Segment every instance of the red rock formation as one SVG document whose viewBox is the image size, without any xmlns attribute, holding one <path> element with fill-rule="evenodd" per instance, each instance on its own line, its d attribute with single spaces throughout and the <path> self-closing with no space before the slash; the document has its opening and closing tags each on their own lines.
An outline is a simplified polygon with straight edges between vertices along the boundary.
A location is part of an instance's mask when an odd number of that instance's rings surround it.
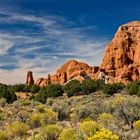
<svg viewBox="0 0 140 140">
<path fill-rule="evenodd" d="M 67 82 L 72 79 L 79 79 L 79 81 L 81 81 L 87 77 L 92 78 L 94 74 L 94 77 L 94 78 L 98 76 L 95 76 L 96 72 L 97 73 L 99 69 L 99 67 L 91 67 L 85 63 L 83 62 L 79 62 L 75 60 L 71 60 L 69 61 L 60 67 L 54 75 L 50 76 L 50 78 L 51 83 L 56 83 L 54 84 L 60 83 L 58 84 L 63 84 Z M 35 83 L 38 85 L 43 86 L 47 86 L 48 84 L 48 80 L 49 78 L 41 78 Z M 84 75 L 81 75 L 81 73 L 83 74 L 84 72 Z"/>
<path fill-rule="evenodd" d="M 32 71 L 28 71 L 27 73 L 26 84 L 29 85 L 33 85 L 34 83 L 34 81 Z"/>
<path fill-rule="evenodd" d="M 120 26 L 111 43 L 107 46 L 103 60 L 102 65 L 101 63 L 101 68 L 105 70 L 106 73 L 111 77 L 111 81 L 114 82 L 126 82 L 138 80 L 140 79 L 140 22 L 130 22 L 130 23 Z"/>
</svg>

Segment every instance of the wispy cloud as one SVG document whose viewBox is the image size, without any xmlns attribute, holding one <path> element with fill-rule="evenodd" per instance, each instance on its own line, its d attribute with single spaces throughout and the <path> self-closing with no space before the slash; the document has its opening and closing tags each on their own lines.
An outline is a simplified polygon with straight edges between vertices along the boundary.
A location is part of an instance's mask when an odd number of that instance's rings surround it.
<svg viewBox="0 0 140 140">
<path fill-rule="evenodd" d="M 0 24 L 7 24 L 8 29 L 0 29 L 0 82 L 9 83 L 13 83 L 24 82 L 27 70 L 32 70 L 34 73 L 36 78 L 41 76 L 42 77 L 47 75 L 47 73 L 52 73 L 62 64 L 69 59 L 74 58 L 83 61 L 85 61 L 91 65 L 100 65 L 105 45 L 109 40 L 105 38 L 101 38 L 94 36 L 92 32 L 96 31 L 98 28 L 97 26 L 81 27 L 77 27 L 77 23 L 69 21 L 62 17 L 54 16 L 45 16 L 39 17 L 35 15 L 30 15 L 8 12 L 1 12 L 0 10 Z M 8 28 L 9 23 L 13 27 L 15 27 L 15 30 L 9 27 Z M 2 14 L 6 16 L 1 16 Z M 9 67 L 12 65 L 14 67 Z"/>
</svg>

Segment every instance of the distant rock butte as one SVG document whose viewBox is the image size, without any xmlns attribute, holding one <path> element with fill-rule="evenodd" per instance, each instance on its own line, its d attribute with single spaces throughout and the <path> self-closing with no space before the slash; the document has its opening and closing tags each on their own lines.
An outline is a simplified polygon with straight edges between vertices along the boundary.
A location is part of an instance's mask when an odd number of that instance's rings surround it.
<svg viewBox="0 0 140 140">
<path fill-rule="evenodd" d="M 80 81 L 82 81 L 90 76 L 91 77 L 97 77 L 97 72 L 98 74 L 99 67 L 91 67 L 85 63 L 83 62 L 79 62 L 75 60 L 69 60 L 68 62 L 63 65 L 58 69 L 54 75 L 50 75 L 46 78 L 39 78 L 36 83 L 38 85 L 42 86 L 46 86 L 51 83 L 55 84 L 60 83 L 58 84 L 63 84 L 67 82 L 72 79 L 76 79 Z"/>
<path fill-rule="evenodd" d="M 120 26 L 111 43 L 107 46 L 103 60 L 102 64 L 101 64 L 100 68 L 105 70 L 105 72 L 109 75 L 111 82 L 121 82 L 125 83 L 131 81 L 135 81 L 140 79 L 140 22 L 136 21 L 135 22 L 131 22 L 127 24 Z"/>
<path fill-rule="evenodd" d="M 127 24 L 120 26 L 113 39 L 107 46 L 106 49 L 103 59 L 102 63 L 99 68 L 98 66 L 92 67 L 87 64 L 83 62 L 79 62 L 75 60 L 70 60 L 59 68 L 54 75 L 48 75 L 48 77 L 44 78 L 39 78 L 36 83 L 37 85 L 42 86 L 46 86 L 50 84 L 51 83 L 57 83 L 62 84 L 66 83 L 70 80 L 72 79 L 76 79 L 80 81 L 82 81 L 87 78 L 93 79 L 97 79 L 100 70 L 104 71 L 108 76 L 110 78 L 110 82 L 114 83 L 115 82 L 120 82 L 127 83 L 125 82 L 135 81 L 140 79 L 140 22 L 136 21 L 135 22 L 131 22 Z M 32 73 L 28 73 L 27 80 L 26 84 L 32 84 L 33 82 Z"/>
<path fill-rule="evenodd" d="M 31 85 L 35 83 L 34 82 L 32 71 L 28 71 L 27 74 L 26 83 L 27 85 Z"/>
</svg>

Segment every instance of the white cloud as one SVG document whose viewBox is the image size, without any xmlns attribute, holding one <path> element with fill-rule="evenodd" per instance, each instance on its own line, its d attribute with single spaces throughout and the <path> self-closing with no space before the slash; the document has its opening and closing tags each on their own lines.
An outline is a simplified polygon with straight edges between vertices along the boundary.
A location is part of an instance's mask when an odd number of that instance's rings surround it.
<svg viewBox="0 0 140 140">
<path fill-rule="evenodd" d="M 0 38 L 0 55 L 3 55 L 7 53 L 8 49 L 9 49 L 15 44 L 11 41 L 6 39 Z"/>
</svg>

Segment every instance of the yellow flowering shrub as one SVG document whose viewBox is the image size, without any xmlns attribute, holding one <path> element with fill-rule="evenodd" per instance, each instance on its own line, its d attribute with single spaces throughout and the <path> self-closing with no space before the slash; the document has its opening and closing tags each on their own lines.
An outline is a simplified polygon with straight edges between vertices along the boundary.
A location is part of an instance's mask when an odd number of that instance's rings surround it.
<svg viewBox="0 0 140 140">
<path fill-rule="evenodd" d="M 58 117 L 58 113 L 55 112 L 50 109 L 45 109 L 44 118 L 44 123 L 48 124 L 52 124 L 56 123 Z"/>
<path fill-rule="evenodd" d="M 31 128 L 36 128 L 41 126 L 43 119 L 43 114 L 39 113 L 34 113 L 36 114 L 31 115 L 30 120 L 30 124 Z"/>
<path fill-rule="evenodd" d="M 7 134 L 4 132 L 0 131 L 0 140 L 7 140 Z"/>
<path fill-rule="evenodd" d="M 101 123 L 107 124 L 113 121 L 113 116 L 109 113 L 103 113 L 101 114 L 100 114 L 98 119 L 102 122 Z"/>
<path fill-rule="evenodd" d="M 110 99 L 109 106 L 110 104 L 112 108 L 113 107 L 123 104 L 126 99 L 126 97 L 122 95 L 116 95 L 111 101 Z"/>
<path fill-rule="evenodd" d="M 52 125 L 47 125 L 46 127 L 42 128 L 42 129 L 40 133 L 36 139 L 41 140 L 57 140 L 62 130 L 61 129 L 58 125 L 54 125 L 50 124 Z"/>
<path fill-rule="evenodd" d="M 80 125 L 80 130 L 83 132 L 89 137 L 93 136 L 96 132 L 97 131 L 99 131 L 99 125 L 94 121 L 90 120 L 87 120 L 83 121 Z"/>
<path fill-rule="evenodd" d="M 14 137 L 20 137 L 27 134 L 27 132 L 29 128 L 27 124 L 17 121 L 14 122 L 8 125 L 7 129 L 6 133 L 7 132 L 9 138 Z"/>
<path fill-rule="evenodd" d="M 133 123 L 133 127 L 139 131 L 140 131 L 140 120 L 137 121 Z"/>
<path fill-rule="evenodd" d="M 76 140 L 76 136 L 75 131 L 71 128 L 67 128 L 69 129 L 64 129 L 60 135 L 59 140 Z"/>
<path fill-rule="evenodd" d="M 88 140 L 119 140 L 119 137 L 115 134 L 114 134 L 110 131 L 105 129 L 101 129 L 101 130 L 95 133 L 95 135 L 87 139 Z"/>
</svg>

